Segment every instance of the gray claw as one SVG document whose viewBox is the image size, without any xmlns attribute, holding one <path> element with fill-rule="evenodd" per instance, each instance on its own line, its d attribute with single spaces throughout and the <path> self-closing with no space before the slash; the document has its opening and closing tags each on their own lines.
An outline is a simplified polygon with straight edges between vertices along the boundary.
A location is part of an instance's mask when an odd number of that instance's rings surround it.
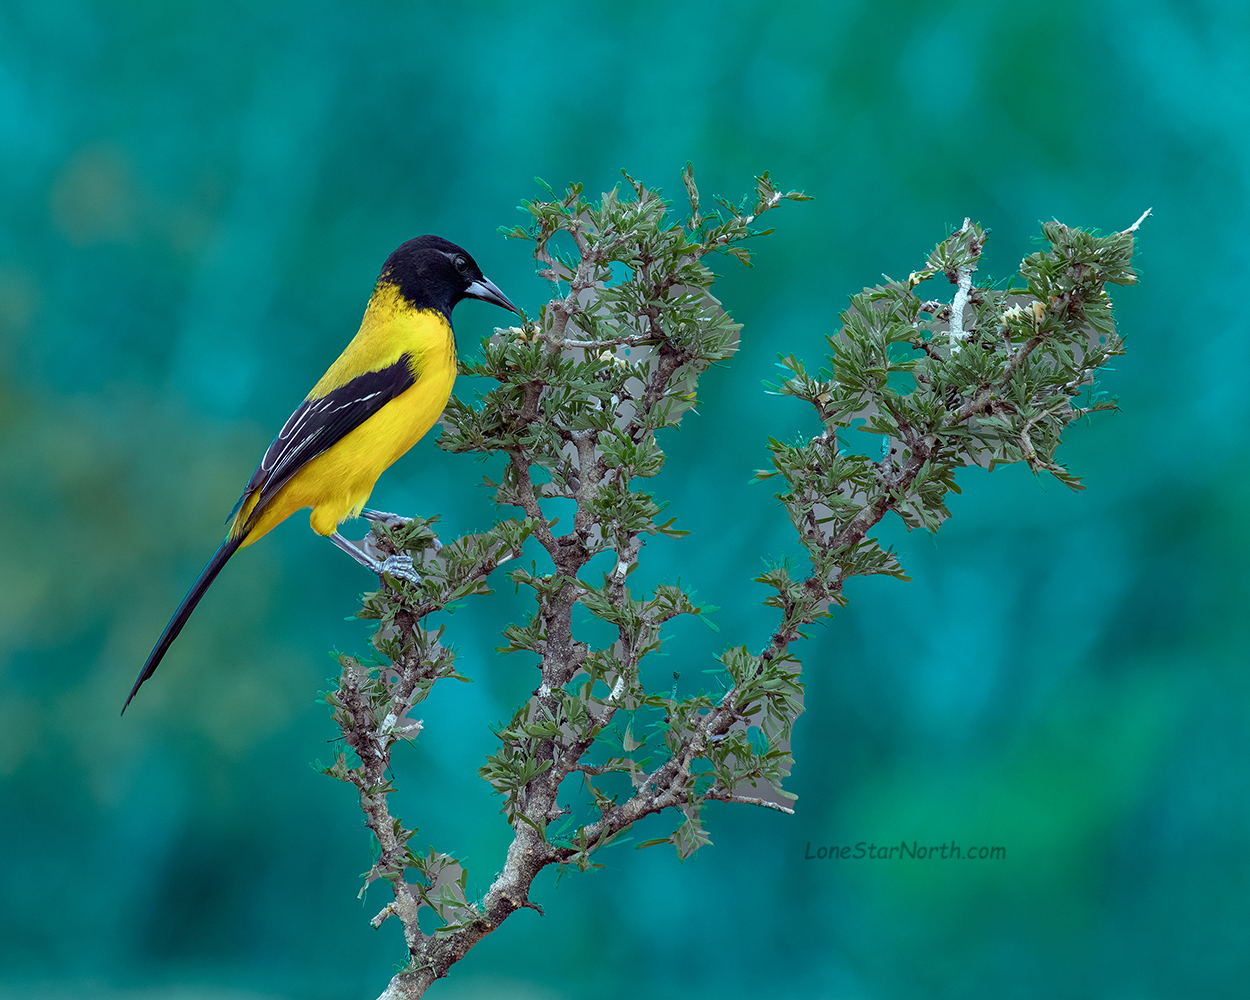
<svg viewBox="0 0 1250 1000">
<path fill-rule="evenodd" d="M 421 576 L 416 572 L 412 556 L 396 554 L 388 557 L 380 564 L 379 571 L 380 575 L 387 575 L 405 580 L 418 586 L 421 582 Z"/>
<path fill-rule="evenodd" d="M 413 519 L 393 513 L 380 511 L 367 508 L 363 508 L 359 515 L 373 522 L 380 523 L 386 527 L 391 528 L 399 527 L 408 524 Z"/>
</svg>

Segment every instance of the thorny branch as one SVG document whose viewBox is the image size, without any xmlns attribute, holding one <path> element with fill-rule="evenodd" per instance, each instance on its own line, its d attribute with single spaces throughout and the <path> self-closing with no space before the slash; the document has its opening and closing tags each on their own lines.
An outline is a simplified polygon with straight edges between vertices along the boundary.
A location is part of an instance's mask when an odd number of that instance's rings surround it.
<svg viewBox="0 0 1250 1000">
<path fill-rule="evenodd" d="M 702 258 L 715 251 L 750 262 L 744 245 L 758 216 L 788 198 L 762 176 L 752 201 L 704 212 L 689 167 L 683 177 L 692 212 L 683 225 L 667 221 L 668 203 L 627 176 L 629 197 L 614 190 L 591 204 L 573 184 L 562 198 L 525 204 L 532 224 L 508 234 L 528 241 L 554 295 L 538 319 L 496 334 L 464 371 L 495 384 L 473 405 L 452 399 L 439 445 L 451 451 L 505 456 L 500 482 L 486 481 L 499 505 L 519 507 L 524 516 L 440 547 L 428 519 L 375 527 L 375 546 L 414 557 L 421 584 L 386 578 L 359 614 L 379 620 L 376 663 L 344 657 L 339 687 L 326 695 L 347 747 L 325 771 L 354 785 L 380 852 L 364 881 L 387 880 L 395 896 L 372 921 L 400 918 L 410 966 L 394 978 L 382 998 L 416 998 L 515 910 L 529 907 L 532 881 L 548 865 L 592 867 L 591 857 L 646 816 L 676 807 L 685 818 L 670 836 L 640 844 L 672 843 L 682 858 L 709 842 L 700 814 L 706 800 L 749 804 L 788 813 L 789 733 L 802 708 L 799 669 L 789 647 L 842 596 L 847 578 L 880 572 L 905 579 L 897 558 L 867 534 L 891 510 L 910 527 L 938 530 L 957 467 L 1019 461 L 1080 487 L 1053 457 L 1064 427 L 1081 416 L 1115 406 L 1097 388 L 1096 373 L 1120 348 L 1103 284 L 1132 282 L 1133 227 L 1104 238 L 1049 222 L 1044 230 L 1052 248 L 1021 263 L 1024 286 L 997 290 L 972 284 L 986 234 L 969 220 L 935 249 L 922 270 L 854 296 L 830 342 L 828 370 L 811 376 L 794 356 L 782 359 L 790 374 L 777 391 L 813 405 L 822 431 L 793 445 L 770 440 L 774 468 L 756 475 L 785 481 L 781 499 L 812 566 L 799 580 L 782 564 L 760 575 L 779 620 L 761 651 L 726 648 L 719 694 L 647 691 L 639 678 L 642 660 L 661 646 L 665 622 L 703 611 L 679 585 L 636 596 L 626 584 L 648 534 L 684 535 L 633 482 L 657 475 L 665 459 L 654 436 L 693 408 L 699 374 L 736 351 L 739 330 L 709 292 L 713 277 Z M 392 748 L 421 730 L 408 716 L 437 680 L 455 676 L 454 655 L 427 617 L 472 594 L 488 593 L 487 578 L 533 538 L 551 561 L 552 572 L 514 568 L 510 580 L 533 591 L 535 609 L 527 620 L 504 628 L 505 650 L 536 656 L 539 680 L 526 704 L 496 730 L 500 746 L 479 773 L 497 791 L 515 835 L 502 868 L 480 900 L 467 898 L 467 871 L 449 854 L 409 850 L 412 835 L 387 809 Z M 614 627 L 615 641 L 595 650 L 575 636 L 571 618 L 576 604 Z M 575 502 L 571 529 L 558 536 L 542 505 L 554 497 Z M 840 437 L 856 426 L 884 441 L 879 459 L 854 451 Z M 916 287 L 941 274 L 956 288 L 952 301 L 918 297 Z M 592 583 L 587 564 L 611 552 L 613 569 Z M 572 776 L 589 797 L 583 805 L 561 804 Z M 434 908 L 441 925 L 431 934 L 417 926 L 422 908 Z M 562 233 L 576 249 L 569 255 L 556 249 Z"/>
</svg>

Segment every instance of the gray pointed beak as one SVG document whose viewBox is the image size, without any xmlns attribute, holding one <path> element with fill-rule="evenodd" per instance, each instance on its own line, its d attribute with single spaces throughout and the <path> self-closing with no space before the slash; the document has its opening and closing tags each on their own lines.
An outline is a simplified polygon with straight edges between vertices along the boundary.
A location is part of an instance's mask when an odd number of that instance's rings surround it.
<svg viewBox="0 0 1250 1000">
<path fill-rule="evenodd" d="M 483 276 L 481 279 L 472 282 L 464 292 L 464 296 L 477 299 L 494 304 L 520 315 L 520 311 L 493 282 Z"/>
</svg>

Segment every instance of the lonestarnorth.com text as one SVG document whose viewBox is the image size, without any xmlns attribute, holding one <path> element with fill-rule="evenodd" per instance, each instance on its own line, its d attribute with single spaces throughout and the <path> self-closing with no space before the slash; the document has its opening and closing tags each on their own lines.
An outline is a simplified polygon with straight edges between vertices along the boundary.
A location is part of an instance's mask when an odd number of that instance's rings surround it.
<svg viewBox="0 0 1250 1000">
<path fill-rule="evenodd" d="M 1004 846 L 977 846 L 961 847 L 954 841 L 932 845 L 926 845 L 914 840 L 910 843 L 904 841 L 890 845 L 878 845 L 874 843 L 861 841 L 853 846 L 830 845 L 813 847 L 812 842 L 807 842 L 804 860 L 900 860 L 904 858 L 926 860 L 1006 860 L 1006 850 Z"/>
</svg>

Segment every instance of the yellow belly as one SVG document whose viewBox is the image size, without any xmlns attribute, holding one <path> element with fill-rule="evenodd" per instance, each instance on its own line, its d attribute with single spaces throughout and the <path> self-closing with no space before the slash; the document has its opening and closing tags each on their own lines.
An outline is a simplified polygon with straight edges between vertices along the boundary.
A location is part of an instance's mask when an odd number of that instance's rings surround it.
<svg viewBox="0 0 1250 1000">
<path fill-rule="evenodd" d="M 320 535 L 331 535 L 343 519 L 358 515 L 381 474 L 428 432 L 440 415 L 449 397 L 454 379 L 454 368 L 450 368 L 450 377 L 433 378 L 429 371 L 411 387 L 325 452 L 305 465 L 266 506 L 242 546 L 250 545 L 297 510 L 311 506 L 310 525 Z"/>
<path fill-rule="evenodd" d="M 359 514 L 380 475 L 425 435 L 439 418 L 450 396 L 456 373 L 455 344 L 445 320 L 426 311 L 415 313 L 394 307 L 391 302 L 373 302 L 359 334 L 310 395 L 311 399 L 363 369 L 361 357 L 381 357 L 382 365 L 406 351 L 418 359 L 419 374 L 414 384 L 329 448 L 302 467 L 266 505 L 249 531 L 241 547 L 252 544 L 297 510 L 311 506 L 310 525 L 320 535 L 331 535 L 342 520 Z M 236 523 L 241 525 L 252 513 L 245 504 Z M 386 351 L 377 350 L 384 336 Z"/>
</svg>

